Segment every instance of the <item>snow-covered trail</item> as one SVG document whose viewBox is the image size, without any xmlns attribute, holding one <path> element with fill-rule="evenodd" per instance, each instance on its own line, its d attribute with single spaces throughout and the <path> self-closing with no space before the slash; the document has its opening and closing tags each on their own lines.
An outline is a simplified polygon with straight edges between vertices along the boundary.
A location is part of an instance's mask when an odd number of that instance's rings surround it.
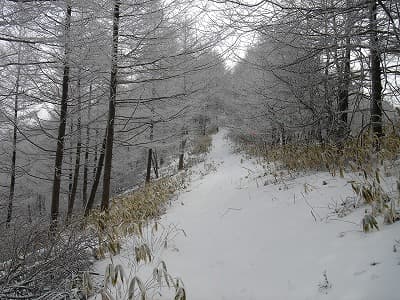
<svg viewBox="0 0 400 300">
<path fill-rule="evenodd" d="M 163 255 L 171 275 L 182 277 L 187 293 L 187 300 L 223 299 L 372 299 L 400 299 L 400 254 L 393 252 L 395 239 L 400 239 L 400 228 L 398 224 L 384 227 L 381 231 L 368 234 L 361 233 L 359 224 L 363 211 L 357 211 L 339 221 L 329 221 L 319 220 L 319 216 L 323 219 L 328 212 L 327 205 L 353 194 L 345 180 L 331 177 L 323 173 L 299 178 L 280 184 L 263 184 L 270 176 L 265 177 L 262 167 L 249 160 L 242 160 L 240 155 L 232 153 L 229 143 L 224 137 L 225 131 L 221 131 L 213 137 L 213 147 L 207 162 L 213 162 L 216 170 L 192 182 L 188 191 L 181 194 L 175 204 L 161 220 L 166 224 L 173 223 L 184 230 L 187 236 L 180 235 Z M 325 271 L 331 288 L 319 289 L 319 284 L 324 284 L 323 271 Z M 310 214 L 312 205 L 317 220 Z M 306 183 L 308 192 L 303 188 Z"/>
<path fill-rule="evenodd" d="M 264 300 L 296 299 L 301 300 L 327 299 L 370 300 L 400 300 L 400 223 L 381 226 L 380 232 L 362 233 L 360 225 L 364 208 L 353 211 L 343 218 L 338 218 L 327 206 L 340 205 L 341 201 L 354 195 L 346 179 L 333 177 L 326 173 L 318 173 L 293 179 L 287 176 L 285 180 L 276 182 L 271 174 L 255 161 L 233 153 L 228 140 L 224 138 L 226 131 L 222 130 L 213 137 L 213 147 L 205 162 L 195 166 L 189 188 L 181 193 L 159 222 L 167 229 L 175 226 L 184 230 L 185 234 L 178 234 L 164 250 L 161 244 L 150 266 L 136 268 L 132 254 L 134 243 L 129 237 L 122 253 L 115 257 L 97 262 L 95 268 L 99 274 L 104 274 L 108 263 L 121 264 L 130 277 L 136 274 L 142 279 L 151 278 L 153 269 L 162 260 L 166 262 L 170 274 L 183 280 L 188 300 L 247 300 L 251 299 Z M 173 299 L 172 292 L 163 290 L 159 293 L 153 290 L 149 299 Z M 122 296 L 117 299 L 126 299 Z"/>
</svg>

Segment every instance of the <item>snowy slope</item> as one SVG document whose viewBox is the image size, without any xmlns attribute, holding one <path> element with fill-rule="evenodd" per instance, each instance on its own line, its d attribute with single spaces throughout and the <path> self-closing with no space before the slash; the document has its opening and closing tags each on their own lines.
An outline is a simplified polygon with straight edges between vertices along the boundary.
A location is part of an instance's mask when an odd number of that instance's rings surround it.
<svg viewBox="0 0 400 300">
<path fill-rule="evenodd" d="M 263 177 L 265 170 L 253 161 L 244 159 L 238 154 L 233 154 L 228 141 L 223 137 L 226 132 L 221 131 L 213 138 L 213 148 L 205 165 L 197 167 L 197 173 L 212 162 L 216 169 L 203 177 L 193 180 L 188 191 L 182 193 L 161 221 L 166 226 L 171 223 L 185 230 L 186 236 L 179 234 L 162 254 L 162 259 L 166 261 L 170 273 L 183 279 L 187 293 L 187 300 L 223 299 L 374 299 L 400 299 L 400 250 L 394 253 L 394 246 L 400 238 L 400 224 L 382 226 L 381 232 L 362 233 L 360 223 L 364 212 L 362 208 L 341 219 L 331 215 L 328 206 L 354 195 L 346 179 L 334 178 L 324 172 L 292 179 L 280 184 L 271 184 L 271 176 Z M 324 281 L 324 271 L 329 282 Z"/>
</svg>

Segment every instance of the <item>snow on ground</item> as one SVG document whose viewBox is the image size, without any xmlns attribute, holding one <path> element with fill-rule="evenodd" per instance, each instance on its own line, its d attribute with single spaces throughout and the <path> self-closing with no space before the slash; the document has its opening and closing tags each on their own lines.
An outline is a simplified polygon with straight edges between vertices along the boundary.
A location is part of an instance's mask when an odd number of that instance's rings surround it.
<svg viewBox="0 0 400 300">
<path fill-rule="evenodd" d="M 353 300 L 382 299 L 391 300 L 400 299 L 400 245 L 397 253 L 393 247 L 400 238 L 400 224 L 381 226 L 381 230 L 366 234 L 362 232 L 360 223 L 365 210 L 361 208 L 342 218 L 331 215 L 327 205 L 333 205 L 353 195 L 350 184 L 344 179 L 333 177 L 326 173 L 320 173 L 299 177 L 274 184 L 271 175 L 264 176 L 265 170 L 253 160 L 244 159 L 242 155 L 232 153 L 229 143 L 224 137 L 226 131 L 220 131 L 213 139 L 213 148 L 206 162 L 193 171 L 198 174 L 202 168 L 209 169 L 211 161 L 216 168 L 208 174 L 193 180 L 188 190 L 180 194 L 177 200 L 160 222 L 165 225 L 174 224 L 185 231 L 186 235 L 178 235 L 162 254 L 162 258 L 167 264 L 170 273 L 183 279 L 188 300 L 227 299 L 346 299 Z"/>
</svg>

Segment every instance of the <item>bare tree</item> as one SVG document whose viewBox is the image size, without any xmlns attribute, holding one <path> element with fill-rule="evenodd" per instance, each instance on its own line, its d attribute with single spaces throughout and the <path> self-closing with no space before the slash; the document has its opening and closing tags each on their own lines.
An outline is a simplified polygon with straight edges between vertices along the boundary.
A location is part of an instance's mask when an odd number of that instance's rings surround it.
<svg viewBox="0 0 400 300">
<path fill-rule="evenodd" d="M 118 61 L 118 47 L 119 29 L 120 7 L 120 0 L 114 0 L 113 24 L 112 45 L 112 51 L 111 55 L 112 59 L 111 67 L 110 90 L 110 94 L 108 114 L 107 129 L 107 138 L 105 152 L 104 174 L 103 181 L 103 191 L 102 196 L 101 209 L 104 211 L 108 210 L 109 204 L 111 179 L 112 161 L 114 137 L 114 127 L 116 107 L 117 85 Z"/>
<path fill-rule="evenodd" d="M 375 137 L 379 140 L 383 135 L 382 112 L 382 94 L 381 63 L 380 50 L 377 33 L 378 28 L 377 21 L 377 4 L 375 0 L 370 0 L 369 5 L 370 36 L 370 44 L 371 86 L 371 109 L 370 113 L 371 119 L 372 131 Z M 377 149 L 379 149 L 379 142 L 377 145 Z"/>
<path fill-rule="evenodd" d="M 20 82 L 21 70 L 20 64 L 21 62 L 21 50 L 22 44 L 20 43 L 18 47 L 17 64 L 18 62 L 15 87 L 14 106 L 13 126 L 12 149 L 12 156 L 11 167 L 10 182 L 9 197 L 8 204 L 7 219 L 7 223 L 11 223 L 12 216 L 13 204 L 15 191 L 16 169 L 17 144 L 18 121 L 19 103 Z"/>
<path fill-rule="evenodd" d="M 64 149 L 64 142 L 66 127 L 68 104 L 68 99 L 70 72 L 69 58 L 70 54 L 69 43 L 69 34 L 71 23 L 72 7 L 68 4 L 67 4 L 65 20 L 65 34 L 64 57 L 64 66 L 62 86 L 62 96 L 60 106 L 60 114 L 56 153 L 54 171 L 53 187 L 52 191 L 51 208 L 51 227 L 53 230 L 57 226 L 57 222 L 59 213 L 59 208 L 60 192 L 62 168 Z"/>
<path fill-rule="evenodd" d="M 81 152 L 82 145 L 81 120 L 81 114 L 82 108 L 81 101 L 82 103 L 81 94 L 81 86 L 80 69 L 79 71 L 77 89 L 78 112 L 77 127 L 78 136 L 77 139 L 75 159 L 74 173 L 71 191 L 71 194 L 69 198 L 67 214 L 67 220 L 70 220 L 72 216 L 76 195 L 77 191 L 79 175 L 80 168 Z"/>
</svg>

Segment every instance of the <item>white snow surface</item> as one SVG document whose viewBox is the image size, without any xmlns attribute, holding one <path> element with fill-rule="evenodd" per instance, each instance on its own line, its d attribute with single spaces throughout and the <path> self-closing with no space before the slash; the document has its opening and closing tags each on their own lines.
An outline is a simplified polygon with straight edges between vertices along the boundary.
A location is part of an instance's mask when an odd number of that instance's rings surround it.
<svg viewBox="0 0 400 300">
<path fill-rule="evenodd" d="M 271 175 L 265 175 L 265 169 L 253 159 L 246 159 L 243 155 L 233 153 L 231 145 L 225 137 L 226 131 L 222 130 L 213 137 L 213 146 L 206 162 L 194 168 L 194 176 L 189 188 L 180 194 L 159 222 L 167 226 L 172 223 L 185 231 L 186 235 L 180 233 L 162 252 L 159 258 L 166 262 L 169 273 L 182 279 L 189 300 L 227 299 L 336 299 L 362 300 L 373 299 L 400 300 L 400 248 L 395 252 L 396 240 L 400 240 L 400 224 L 380 225 L 380 231 L 362 233 L 360 224 L 366 207 L 359 208 L 342 218 L 333 215 L 328 207 L 354 196 L 348 180 L 322 173 L 301 176 L 276 183 Z M 127 249 L 117 260 L 128 268 L 131 250 Z M 97 263 L 96 269 L 102 273 L 107 262 L 107 260 Z M 162 294 L 153 297 L 157 299 L 171 299 L 171 295 Z M 208 174 L 199 176 L 205 169 L 209 170 Z M 329 282 L 324 282 L 324 271 Z M 216 167 L 210 171 L 210 163 Z"/>
</svg>

